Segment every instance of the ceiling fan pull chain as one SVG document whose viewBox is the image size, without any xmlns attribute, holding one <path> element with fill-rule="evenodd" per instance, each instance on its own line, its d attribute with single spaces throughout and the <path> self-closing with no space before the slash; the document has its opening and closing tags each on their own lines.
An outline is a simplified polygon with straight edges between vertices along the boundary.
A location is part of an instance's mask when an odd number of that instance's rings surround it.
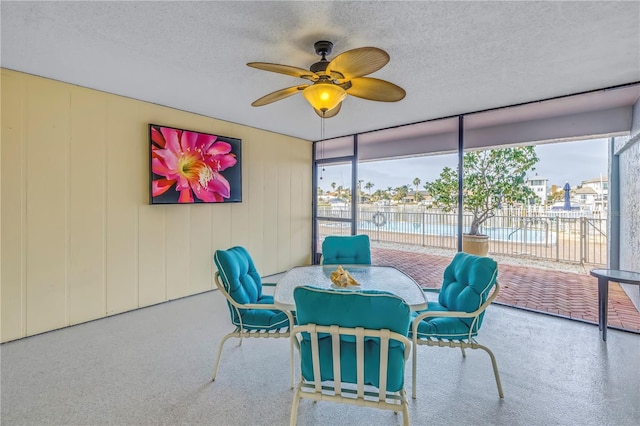
<svg viewBox="0 0 640 426">
<path fill-rule="evenodd" d="M 320 159 L 323 160 L 324 158 L 324 147 L 325 129 L 325 125 L 324 121 L 325 119 L 324 114 L 325 116 L 325 111 L 322 111 L 322 115 L 320 119 L 321 121 L 321 131 L 320 152 Z M 320 178 L 321 181 L 323 178 L 323 172 L 325 171 L 324 164 L 321 169 Z"/>
</svg>

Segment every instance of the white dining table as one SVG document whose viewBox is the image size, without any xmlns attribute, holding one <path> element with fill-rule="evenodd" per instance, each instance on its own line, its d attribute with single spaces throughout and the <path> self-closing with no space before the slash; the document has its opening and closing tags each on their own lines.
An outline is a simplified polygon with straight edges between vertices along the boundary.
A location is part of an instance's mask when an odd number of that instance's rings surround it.
<svg viewBox="0 0 640 426">
<path fill-rule="evenodd" d="M 332 272 L 336 270 L 338 265 L 312 265 L 292 268 L 280 279 L 275 288 L 274 303 L 279 309 L 295 311 L 294 288 L 301 286 L 312 286 L 322 288 L 338 288 L 343 290 L 356 291 L 368 290 L 387 291 L 402 298 L 414 311 L 423 310 L 428 306 L 424 291 L 412 278 L 396 268 L 388 266 L 358 265 L 341 265 L 359 284 L 358 286 L 338 287 L 333 284 L 330 278 Z"/>
</svg>

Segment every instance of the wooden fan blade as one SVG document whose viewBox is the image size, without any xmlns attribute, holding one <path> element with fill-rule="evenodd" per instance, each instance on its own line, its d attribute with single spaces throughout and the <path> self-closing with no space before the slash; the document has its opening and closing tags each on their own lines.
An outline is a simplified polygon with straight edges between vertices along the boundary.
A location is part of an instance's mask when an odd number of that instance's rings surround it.
<svg viewBox="0 0 640 426">
<path fill-rule="evenodd" d="M 406 95 L 405 90 L 394 84 L 384 80 L 374 78 L 363 77 L 350 80 L 351 86 L 347 91 L 347 94 L 369 100 L 387 102 L 394 102 L 402 100 Z"/>
<path fill-rule="evenodd" d="M 309 80 L 314 81 L 318 80 L 318 75 L 308 70 L 296 67 L 285 65 L 276 64 L 260 62 L 251 62 L 247 64 L 248 66 L 262 70 L 278 73 L 284 74 Z"/>
<path fill-rule="evenodd" d="M 338 114 L 339 110 L 340 112 L 342 102 L 340 102 L 337 106 L 332 109 L 325 112 L 323 116 L 323 111 L 314 108 L 315 112 L 321 117 L 325 118 L 329 118 L 333 117 Z"/>
<path fill-rule="evenodd" d="M 337 79 L 343 78 L 347 80 L 367 75 L 380 69 L 388 63 L 390 58 L 388 54 L 383 50 L 373 47 L 364 47 L 347 51 L 335 57 L 327 66 L 326 73 Z"/>
<path fill-rule="evenodd" d="M 281 100 L 293 95 L 303 90 L 310 85 L 306 85 L 295 86 L 279 90 L 266 95 L 258 99 L 251 104 L 254 107 L 267 105 L 273 102 Z"/>
</svg>

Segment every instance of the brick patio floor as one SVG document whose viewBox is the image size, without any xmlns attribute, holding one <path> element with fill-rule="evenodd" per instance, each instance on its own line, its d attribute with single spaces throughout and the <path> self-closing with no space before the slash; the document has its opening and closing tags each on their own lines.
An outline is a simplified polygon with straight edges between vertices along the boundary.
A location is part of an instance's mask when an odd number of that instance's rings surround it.
<svg viewBox="0 0 640 426">
<path fill-rule="evenodd" d="M 591 323 L 598 325 L 598 317 L 597 280 L 586 273 L 577 273 L 507 264 L 499 264 L 498 279 L 501 285 L 500 293 L 495 302 L 501 304 Z M 452 258 L 430 254 L 372 247 L 372 260 L 374 264 L 394 266 L 408 274 L 422 287 L 440 287 L 444 270 Z M 609 285 L 608 327 L 640 332 L 640 314 L 617 282 Z"/>
</svg>

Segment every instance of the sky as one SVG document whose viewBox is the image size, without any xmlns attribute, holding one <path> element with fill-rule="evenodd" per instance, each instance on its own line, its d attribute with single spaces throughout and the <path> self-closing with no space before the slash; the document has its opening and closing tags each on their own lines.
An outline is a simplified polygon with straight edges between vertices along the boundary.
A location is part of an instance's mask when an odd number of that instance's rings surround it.
<svg viewBox="0 0 640 426">
<path fill-rule="evenodd" d="M 562 187 L 568 181 L 572 189 L 585 180 L 602 177 L 606 178 L 608 173 L 608 139 L 593 139 L 589 140 L 545 144 L 536 146 L 536 152 L 540 160 L 528 177 L 534 177 L 537 173 L 539 178 L 547 178 L 549 187 L 554 184 Z M 448 154 L 404 159 L 359 163 L 359 179 L 365 183 L 370 182 L 375 185 L 371 192 L 389 187 L 394 188 L 411 183 L 410 189 L 415 189 L 412 183 L 417 176 L 421 181 L 420 190 L 425 182 L 435 180 L 444 166 L 448 166 L 455 169 L 457 165 L 457 154 Z M 324 191 L 331 190 L 331 183 L 347 188 L 351 186 L 350 166 L 326 166 L 319 184 Z"/>
</svg>

